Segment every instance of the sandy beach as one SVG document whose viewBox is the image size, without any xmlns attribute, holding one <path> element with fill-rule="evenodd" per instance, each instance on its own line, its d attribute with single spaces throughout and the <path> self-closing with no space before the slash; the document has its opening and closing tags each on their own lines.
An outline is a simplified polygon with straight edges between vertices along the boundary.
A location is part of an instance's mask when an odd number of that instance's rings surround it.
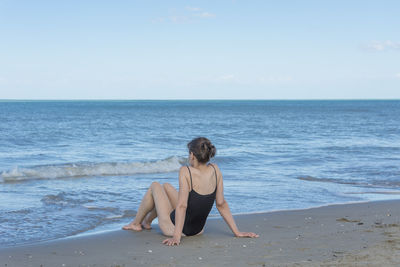
<svg viewBox="0 0 400 267">
<path fill-rule="evenodd" d="M 283 211 L 235 216 L 236 221 L 242 231 L 254 231 L 261 235 L 258 239 L 235 239 L 222 219 L 209 219 L 206 226 L 205 234 L 201 236 L 183 238 L 180 247 L 168 247 L 161 244 L 164 239 L 156 225 L 151 231 L 136 232 L 119 230 L 97 234 L 75 237 L 0 250 L 0 258 L 1 266 L 164 266 L 398 266 L 400 262 L 400 201 L 395 200 L 353 204 L 335 205 L 303 210 Z"/>
</svg>

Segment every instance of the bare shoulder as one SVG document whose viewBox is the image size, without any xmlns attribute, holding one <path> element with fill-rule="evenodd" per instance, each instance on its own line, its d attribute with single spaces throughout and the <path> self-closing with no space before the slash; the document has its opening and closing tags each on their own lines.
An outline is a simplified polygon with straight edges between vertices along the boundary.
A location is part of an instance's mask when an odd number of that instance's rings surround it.
<svg viewBox="0 0 400 267">
<path fill-rule="evenodd" d="M 187 166 L 181 166 L 179 171 L 179 175 L 184 177 L 187 176 L 189 171 L 188 170 Z"/>
<path fill-rule="evenodd" d="M 219 167 L 216 163 L 211 163 L 212 167 L 213 165 L 215 169 L 217 173 L 218 178 L 219 177 L 222 177 L 222 174 Z"/>
<path fill-rule="evenodd" d="M 185 166 L 181 166 L 179 172 L 179 179 L 180 187 L 181 189 L 181 185 L 185 185 L 189 186 L 190 177 L 188 168 Z"/>
<path fill-rule="evenodd" d="M 213 166 L 214 166 L 217 171 L 220 171 L 219 166 L 215 163 L 208 163 Z"/>
</svg>

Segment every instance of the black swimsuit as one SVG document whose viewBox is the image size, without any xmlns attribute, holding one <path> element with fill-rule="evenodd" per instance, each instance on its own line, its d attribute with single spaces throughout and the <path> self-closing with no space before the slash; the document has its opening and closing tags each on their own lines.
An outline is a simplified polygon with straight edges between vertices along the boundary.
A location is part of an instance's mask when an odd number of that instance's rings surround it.
<svg viewBox="0 0 400 267">
<path fill-rule="evenodd" d="M 199 194 L 193 190 L 192 177 L 191 172 L 189 167 L 187 166 L 190 175 L 191 183 L 191 190 L 189 193 L 187 206 L 185 219 L 183 228 L 182 232 L 187 236 L 195 235 L 202 231 L 209 213 L 211 210 L 216 197 L 217 185 L 213 193 L 205 195 Z M 175 210 L 173 210 L 170 215 L 171 221 L 175 226 Z M 216 179 L 216 185 L 217 183 L 217 176 L 215 168 L 212 164 L 208 164 L 213 167 Z"/>
</svg>

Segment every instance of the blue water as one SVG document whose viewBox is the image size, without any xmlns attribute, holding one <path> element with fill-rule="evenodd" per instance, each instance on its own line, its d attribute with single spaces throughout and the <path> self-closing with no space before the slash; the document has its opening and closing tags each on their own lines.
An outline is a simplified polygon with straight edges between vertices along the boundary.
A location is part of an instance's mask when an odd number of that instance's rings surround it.
<svg viewBox="0 0 400 267">
<path fill-rule="evenodd" d="M 152 181 L 169 182 L 176 186 L 179 167 L 187 161 L 186 143 L 195 137 L 204 136 L 210 138 L 217 148 L 217 155 L 214 161 L 219 165 L 224 175 L 225 195 L 233 213 L 244 213 L 286 209 L 306 208 L 334 203 L 400 198 L 400 101 L 0 101 L 0 247 L 5 247 L 65 237 L 78 234 L 118 228 L 132 219 L 146 189 Z M 214 208 L 211 215 L 218 215 Z"/>
</svg>

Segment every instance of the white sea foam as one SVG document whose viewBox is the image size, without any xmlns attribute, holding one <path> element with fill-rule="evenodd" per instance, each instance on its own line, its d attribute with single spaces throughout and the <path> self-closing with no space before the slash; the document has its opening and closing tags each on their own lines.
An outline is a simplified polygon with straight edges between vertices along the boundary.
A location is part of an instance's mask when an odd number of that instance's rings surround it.
<svg viewBox="0 0 400 267">
<path fill-rule="evenodd" d="M 101 163 L 64 164 L 62 165 L 48 165 L 29 168 L 21 168 L 17 167 L 9 171 L 2 172 L 0 176 L 2 179 L 0 182 L 13 182 L 37 179 L 54 179 L 74 177 L 108 176 L 130 175 L 139 174 L 162 173 L 178 171 L 181 166 L 182 166 L 183 160 L 175 156 L 158 161 L 140 162 L 127 162 L 113 163 L 109 162 Z"/>
<path fill-rule="evenodd" d="M 399 181 L 395 180 L 394 181 L 388 180 L 381 180 L 377 179 L 369 181 L 351 180 L 340 179 L 328 178 L 321 178 L 309 176 L 299 176 L 301 177 L 297 177 L 297 179 L 309 182 L 333 183 L 340 184 L 349 185 L 360 186 L 370 188 L 376 188 L 395 187 L 399 187 L 400 183 Z"/>
</svg>

